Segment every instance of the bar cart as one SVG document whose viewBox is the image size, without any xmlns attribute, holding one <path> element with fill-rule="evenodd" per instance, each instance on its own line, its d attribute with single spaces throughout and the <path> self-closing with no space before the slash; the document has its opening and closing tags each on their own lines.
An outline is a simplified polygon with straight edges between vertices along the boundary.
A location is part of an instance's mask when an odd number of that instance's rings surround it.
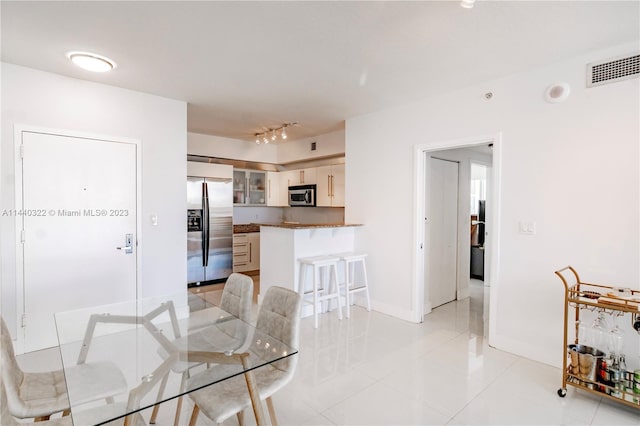
<svg viewBox="0 0 640 426">
<path fill-rule="evenodd" d="M 568 266 L 554 272 L 564 284 L 564 328 L 563 351 L 562 386 L 557 392 L 560 397 L 565 397 L 567 393 L 567 385 L 569 385 L 624 404 L 640 410 L 640 382 L 635 380 L 633 371 L 619 370 L 615 381 L 613 377 L 614 370 L 609 370 L 604 359 L 604 352 L 579 343 L 587 336 L 580 336 L 580 332 L 585 332 L 585 328 L 579 327 L 581 311 L 588 310 L 601 314 L 625 318 L 630 315 L 632 325 L 638 325 L 640 321 L 640 291 L 582 282 L 574 267 Z M 573 308 L 575 312 L 575 344 L 569 344 L 569 311 Z"/>
</svg>

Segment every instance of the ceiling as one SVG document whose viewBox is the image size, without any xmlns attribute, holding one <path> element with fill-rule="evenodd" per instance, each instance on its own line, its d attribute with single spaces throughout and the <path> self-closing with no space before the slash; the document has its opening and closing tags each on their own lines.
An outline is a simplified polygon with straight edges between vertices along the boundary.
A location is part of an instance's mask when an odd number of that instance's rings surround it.
<svg viewBox="0 0 640 426">
<path fill-rule="evenodd" d="M 287 131 L 293 139 L 313 136 L 342 128 L 346 119 L 517 72 L 593 50 L 640 39 L 639 1 L 584 1 L 534 2 L 477 0 L 474 9 L 464 9 L 455 1 L 394 2 L 175 2 L 153 1 L 129 2 L 59 2 L 1 1 L 2 61 L 188 102 L 188 131 L 248 140 L 257 132 L 297 120 L 301 125 Z M 91 51 L 114 59 L 119 66 L 111 73 L 95 74 L 76 68 L 64 55 L 70 50 Z"/>
</svg>

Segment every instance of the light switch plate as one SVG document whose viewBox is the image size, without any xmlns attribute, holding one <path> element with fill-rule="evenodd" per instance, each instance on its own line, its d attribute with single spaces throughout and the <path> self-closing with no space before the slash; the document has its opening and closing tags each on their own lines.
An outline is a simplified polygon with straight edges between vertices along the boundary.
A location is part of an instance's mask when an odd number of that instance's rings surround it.
<svg viewBox="0 0 640 426">
<path fill-rule="evenodd" d="M 519 233 L 521 234 L 530 235 L 534 235 L 536 232 L 536 222 L 526 221 L 520 221 L 519 224 Z"/>
</svg>

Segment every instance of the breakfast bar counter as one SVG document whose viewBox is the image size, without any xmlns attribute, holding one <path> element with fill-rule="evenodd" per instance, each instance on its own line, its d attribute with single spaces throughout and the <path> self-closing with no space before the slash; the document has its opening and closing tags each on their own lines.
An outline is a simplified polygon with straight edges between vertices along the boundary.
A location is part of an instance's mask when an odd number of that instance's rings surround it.
<svg viewBox="0 0 640 426">
<path fill-rule="evenodd" d="M 260 289 L 259 302 L 270 286 L 282 286 L 298 292 L 298 284 L 299 266 L 297 258 L 340 253 L 353 251 L 356 231 L 360 224 L 314 224 L 280 223 L 278 224 L 261 224 L 260 235 L 260 250 L 261 254 L 260 263 Z M 340 276 L 342 271 L 338 271 Z"/>
</svg>

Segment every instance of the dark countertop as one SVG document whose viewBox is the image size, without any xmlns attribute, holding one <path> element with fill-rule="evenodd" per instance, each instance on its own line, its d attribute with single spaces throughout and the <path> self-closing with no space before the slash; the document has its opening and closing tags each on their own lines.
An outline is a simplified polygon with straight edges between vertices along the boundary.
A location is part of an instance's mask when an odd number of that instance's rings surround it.
<svg viewBox="0 0 640 426">
<path fill-rule="evenodd" d="M 250 224 L 243 224 L 233 225 L 233 233 L 235 234 L 260 232 L 260 226 L 261 225 L 252 223 Z"/>
<path fill-rule="evenodd" d="M 281 228 L 290 229 L 305 229 L 328 228 L 351 227 L 355 227 L 362 226 L 362 224 L 347 224 L 343 223 L 329 224 L 311 224 L 291 223 L 286 223 L 279 223 L 271 224 L 263 223 L 258 225 L 262 226 L 277 227 Z"/>
</svg>

